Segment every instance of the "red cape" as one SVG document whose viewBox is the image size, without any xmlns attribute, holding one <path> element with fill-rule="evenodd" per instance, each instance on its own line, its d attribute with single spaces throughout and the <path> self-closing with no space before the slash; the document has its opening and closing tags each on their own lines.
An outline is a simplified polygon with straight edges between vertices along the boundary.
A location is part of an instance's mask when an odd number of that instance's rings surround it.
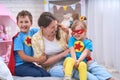
<svg viewBox="0 0 120 80">
<path fill-rule="evenodd" d="M 12 74 L 13 75 L 15 75 L 15 64 L 14 51 L 14 38 L 18 36 L 18 32 L 14 37 L 13 35 L 11 48 L 10 58 L 8 63 L 8 67 L 10 71 Z"/>
</svg>

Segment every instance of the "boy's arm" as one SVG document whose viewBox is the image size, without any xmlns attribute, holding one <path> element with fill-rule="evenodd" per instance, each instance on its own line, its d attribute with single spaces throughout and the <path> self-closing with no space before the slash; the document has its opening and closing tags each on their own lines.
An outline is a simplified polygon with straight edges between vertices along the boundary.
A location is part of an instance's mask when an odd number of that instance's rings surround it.
<svg viewBox="0 0 120 80">
<path fill-rule="evenodd" d="M 26 55 L 23 50 L 19 50 L 18 53 L 18 54 L 22 60 L 24 60 L 26 62 L 36 62 L 40 64 L 42 64 L 45 60 L 46 62 L 46 55 L 44 54 L 41 55 L 40 58 L 36 58 L 31 56 Z"/>
</svg>

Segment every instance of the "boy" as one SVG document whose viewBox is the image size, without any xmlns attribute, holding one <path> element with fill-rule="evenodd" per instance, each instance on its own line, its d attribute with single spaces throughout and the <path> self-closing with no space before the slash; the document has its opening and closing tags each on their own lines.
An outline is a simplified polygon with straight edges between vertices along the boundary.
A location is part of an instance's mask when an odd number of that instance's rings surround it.
<svg viewBox="0 0 120 80">
<path fill-rule="evenodd" d="M 33 57 L 33 53 L 34 55 L 33 50 L 31 44 L 31 38 L 34 34 L 35 33 L 39 30 L 35 28 L 30 29 L 30 28 L 32 25 L 32 17 L 31 13 L 25 10 L 24 10 L 20 12 L 19 12 L 17 16 L 17 24 L 20 30 L 20 31 L 13 39 L 13 50 L 11 54 L 12 56 L 13 54 L 14 58 L 10 58 L 10 61 L 11 62 L 12 62 L 11 60 L 14 59 L 16 60 L 14 60 L 15 62 L 15 67 L 13 62 L 13 65 L 11 63 L 9 63 L 8 66 L 10 69 L 13 75 L 20 76 L 28 76 L 39 77 L 50 76 L 48 72 L 42 68 L 35 65 L 33 62 L 38 62 L 36 63 L 42 64 L 45 60 L 46 62 L 46 56 L 45 54 L 41 55 L 42 57 L 37 58 Z M 12 65 L 13 67 L 11 68 Z M 11 69 L 14 68 L 16 69 Z M 12 71 L 13 70 L 15 71 Z"/>
</svg>

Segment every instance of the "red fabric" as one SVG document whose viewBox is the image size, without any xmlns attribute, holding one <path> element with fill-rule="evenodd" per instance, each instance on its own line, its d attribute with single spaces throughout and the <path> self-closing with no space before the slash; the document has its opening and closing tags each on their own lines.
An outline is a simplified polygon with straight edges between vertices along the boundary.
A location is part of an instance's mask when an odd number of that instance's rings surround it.
<svg viewBox="0 0 120 80">
<path fill-rule="evenodd" d="M 11 50 L 10 57 L 9 61 L 8 66 L 9 69 L 13 76 L 14 74 L 15 76 L 15 64 L 14 51 L 14 38 L 18 36 L 18 32 L 12 39 L 12 43 Z"/>
<path fill-rule="evenodd" d="M 87 61 L 93 60 L 92 59 L 92 57 L 90 56 L 88 56 L 86 57 Z"/>
</svg>

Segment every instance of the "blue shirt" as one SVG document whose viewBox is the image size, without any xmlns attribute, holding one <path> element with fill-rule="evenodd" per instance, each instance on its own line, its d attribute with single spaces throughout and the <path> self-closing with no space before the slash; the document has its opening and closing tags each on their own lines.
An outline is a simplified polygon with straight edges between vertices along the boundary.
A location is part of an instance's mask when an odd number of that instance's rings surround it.
<svg viewBox="0 0 120 80">
<path fill-rule="evenodd" d="M 68 48 L 73 47 L 74 47 L 76 54 L 76 58 L 78 59 L 81 55 L 84 49 L 88 49 L 88 50 L 92 51 L 93 49 L 92 41 L 86 38 L 85 40 L 81 41 L 76 40 L 73 36 L 69 38 L 68 43 Z M 71 55 L 68 55 L 69 58 Z M 86 59 L 83 60 L 86 62 Z"/>
<path fill-rule="evenodd" d="M 25 62 L 19 57 L 21 56 L 19 56 L 17 51 L 19 50 L 23 50 L 25 54 L 29 56 L 33 56 L 34 52 L 33 54 L 33 50 L 31 44 L 31 37 L 40 29 L 36 28 L 31 28 L 33 29 L 30 29 L 28 33 L 19 32 L 18 36 L 14 39 L 14 49 L 15 53 L 14 51 L 15 55 L 16 66 L 23 64 Z"/>
</svg>

